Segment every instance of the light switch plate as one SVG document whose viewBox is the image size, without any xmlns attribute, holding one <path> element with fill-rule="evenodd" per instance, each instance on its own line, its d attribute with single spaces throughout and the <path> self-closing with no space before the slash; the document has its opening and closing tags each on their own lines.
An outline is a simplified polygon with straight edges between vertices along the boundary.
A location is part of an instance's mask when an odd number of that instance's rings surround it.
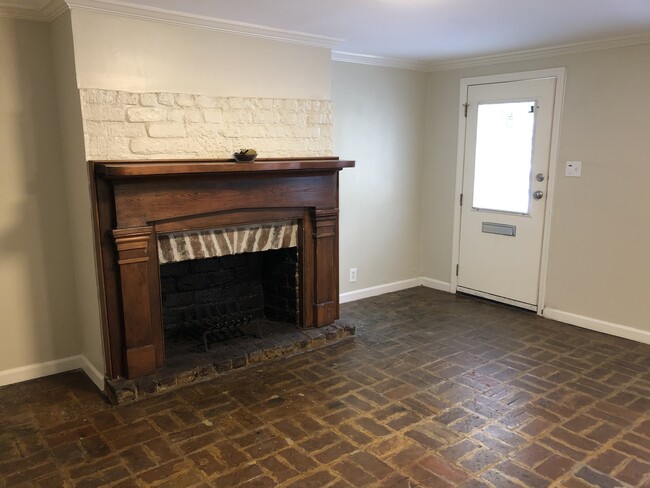
<svg viewBox="0 0 650 488">
<path fill-rule="evenodd" d="M 581 169 L 582 161 L 566 161 L 566 163 L 565 176 L 572 177 L 580 177 L 581 175 Z"/>
</svg>

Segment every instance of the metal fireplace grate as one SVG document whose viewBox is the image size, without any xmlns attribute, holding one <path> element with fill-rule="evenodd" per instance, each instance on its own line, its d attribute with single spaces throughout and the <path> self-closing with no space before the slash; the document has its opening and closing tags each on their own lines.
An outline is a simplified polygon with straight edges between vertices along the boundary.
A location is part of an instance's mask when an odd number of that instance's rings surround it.
<svg viewBox="0 0 650 488">
<path fill-rule="evenodd" d="M 253 318 L 252 312 L 241 311 L 239 304 L 234 302 L 216 304 L 196 305 L 187 308 L 184 312 L 184 319 L 178 331 L 181 337 L 188 336 L 202 342 L 205 352 L 209 351 L 210 344 L 240 337 L 252 335 L 243 331 L 242 327 L 251 322 Z"/>
</svg>

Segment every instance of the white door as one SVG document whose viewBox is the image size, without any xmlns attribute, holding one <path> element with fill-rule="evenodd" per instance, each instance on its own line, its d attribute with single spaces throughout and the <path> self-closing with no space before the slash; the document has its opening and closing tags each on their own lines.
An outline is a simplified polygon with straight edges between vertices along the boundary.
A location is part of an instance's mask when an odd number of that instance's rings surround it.
<svg viewBox="0 0 650 488">
<path fill-rule="evenodd" d="M 466 133 L 462 191 L 459 256 L 457 271 L 457 290 L 497 300 L 537 311 L 551 137 L 556 82 L 555 78 L 540 79 L 468 86 Z"/>
</svg>

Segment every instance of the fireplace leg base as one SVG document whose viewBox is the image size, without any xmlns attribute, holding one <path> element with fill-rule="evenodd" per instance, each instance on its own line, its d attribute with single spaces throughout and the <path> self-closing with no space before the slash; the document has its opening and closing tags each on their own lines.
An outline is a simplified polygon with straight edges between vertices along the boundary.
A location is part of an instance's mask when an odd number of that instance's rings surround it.
<svg viewBox="0 0 650 488">
<path fill-rule="evenodd" d="M 338 343 L 354 336 L 356 327 L 350 322 L 337 321 L 334 324 L 318 328 L 304 329 L 296 328 L 276 334 L 271 337 L 238 339 L 238 344 L 225 344 L 211 349 L 209 353 L 196 354 L 170 361 L 167 365 L 153 374 L 132 380 L 119 378 L 105 380 L 105 392 L 112 404 L 129 403 L 185 386 L 212 379 L 233 370 L 253 366 L 291 356 Z"/>
</svg>

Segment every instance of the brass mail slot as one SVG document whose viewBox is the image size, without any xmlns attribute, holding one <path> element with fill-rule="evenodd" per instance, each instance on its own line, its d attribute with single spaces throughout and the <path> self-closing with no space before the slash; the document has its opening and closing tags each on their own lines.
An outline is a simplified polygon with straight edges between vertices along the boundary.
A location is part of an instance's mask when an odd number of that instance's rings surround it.
<svg viewBox="0 0 650 488">
<path fill-rule="evenodd" d="M 486 222 L 482 222 L 482 232 L 487 233 L 508 236 L 512 237 L 516 236 L 516 226 L 512 225 L 494 223 Z"/>
</svg>

